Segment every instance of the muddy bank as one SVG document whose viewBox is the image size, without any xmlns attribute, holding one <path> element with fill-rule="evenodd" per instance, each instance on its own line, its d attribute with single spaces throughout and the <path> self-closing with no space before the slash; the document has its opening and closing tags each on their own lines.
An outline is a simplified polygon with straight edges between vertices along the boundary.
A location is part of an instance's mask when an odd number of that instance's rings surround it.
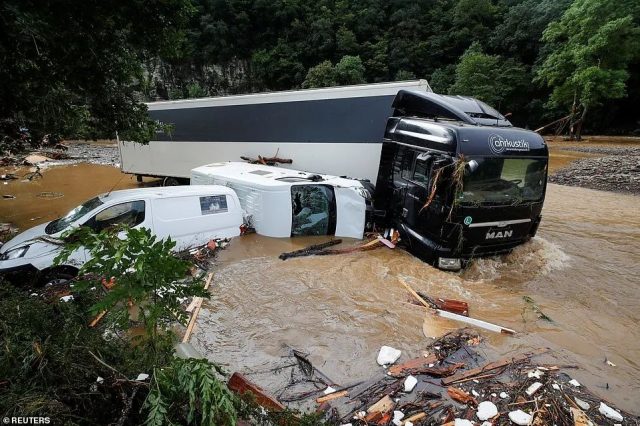
<svg viewBox="0 0 640 426">
<path fill-rule="evenodd" d="M 64 165 L 82 163 L 86 163 L 119 167 L 120 157 L 118 147 L 115 141 L 88 142 L 82 141 L 66 141 L 64 145 L 68 148 L 64 151 L 47 149 L 36 151 L 46 157 L 50 156 L 52 160 L 39 163 L 41 167 L 46 167 L 54 165 Z M 63 158 L 54 159 L 62 153 Z"/>
<path fill-rule="evenodd" d="M 556 147 L 560 154 L 585 153 L 591 156 L 584 158 L 575 158 L 570 162 L 549 175 L 549 182 L 565 185 L 583 187 L 593 189 L 640 195 L 640 147 L 632 145 L 622 146 L 594 145 L 586 144 L 582 146 L 564 146 Z"/>
<path fill-rule="evenodd" d="M 640 195 L 640 154 L 636 155 L 620 155 L 581 159 L 573 162 L 567 167 L 559 170 L 549 176 L 549 182 L 565 185 L 583 187 L 593 189 Z"/>
</svg>

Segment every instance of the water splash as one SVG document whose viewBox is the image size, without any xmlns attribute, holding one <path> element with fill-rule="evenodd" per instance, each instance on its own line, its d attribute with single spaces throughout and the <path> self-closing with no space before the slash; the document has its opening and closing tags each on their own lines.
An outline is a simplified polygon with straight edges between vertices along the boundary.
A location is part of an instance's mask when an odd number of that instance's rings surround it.
<svg viewBox="0 0 640 426">
<path fill-rule="evenodd" d="M 535 237 L 528 243 L 517 247 L 509 254 L 494 257 L 477 259 L 473 260 L 467 269 L 460 274 L 465 281 L 491 281 L 509 277 L 518 276 L 523 279 L 531 279 L 537 276 L 546 275 L 553 271 L 566 268 L 570 261 L 570 256 L 565 253 L 559 245 L 540 237 Z"/>
</svg>

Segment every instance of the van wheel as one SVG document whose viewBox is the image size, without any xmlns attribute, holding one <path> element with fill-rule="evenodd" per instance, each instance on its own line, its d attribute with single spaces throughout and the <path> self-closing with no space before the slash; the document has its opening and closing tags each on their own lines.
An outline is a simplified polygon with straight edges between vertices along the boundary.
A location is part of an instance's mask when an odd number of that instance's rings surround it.
<svg viewBox="0 0 640 426">
<path fill-rule="evenodd" d="M 40 281 L 40 284 L 44 286 L 50 285 L 52 286 L 56 286 L 65 284 L 71 280 L 77 275 L 77 271 L 75 271 L 71 268 L 64 268 L 62 269 L 52 270 L 46 273 Z"/>
<path fill-rule="evenodd" d="M 177 186 L 181 185 L 180 181 L 177 178 L 173 177 L 165 177 L 163 180 L 162 186 Z"/>
</svg>

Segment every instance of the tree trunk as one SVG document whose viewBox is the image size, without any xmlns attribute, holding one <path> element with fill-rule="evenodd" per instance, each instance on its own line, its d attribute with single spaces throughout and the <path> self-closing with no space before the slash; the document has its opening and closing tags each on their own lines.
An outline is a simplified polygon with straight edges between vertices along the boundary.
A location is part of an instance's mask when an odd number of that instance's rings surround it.
<svg viewBox="0 0 640 426">
<path fill-rule="evenodd" d="M 569 139 L 571 140 L 575 140 L 575 134 L 576 126 L 579 120 L 576 120 L 575 118 L 577 114 L 577 93 L 578 92 L 574 91 L 574 98 L 571 110 L 569 125 Z"/>
<path fill-rule="evenodd" d="M 586 114 L 587 114 L 588 108 L 587 106 L 584 106 L 583 111 L 580 118 L 576 124 L 576 129 L 575 133 L 576 139 L 577 141 L 581 141 L 582 139 L 581 135 L 584 122 Z"/>
</svg>

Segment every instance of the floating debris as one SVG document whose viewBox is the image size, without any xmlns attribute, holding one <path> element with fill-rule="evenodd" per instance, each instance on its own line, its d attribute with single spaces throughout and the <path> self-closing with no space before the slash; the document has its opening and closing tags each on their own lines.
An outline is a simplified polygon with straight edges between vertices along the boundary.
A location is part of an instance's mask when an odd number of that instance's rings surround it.
<svg viewBox="0 0 640 426">
<path fill-rule="evenodd" d="M 604 402 L 601 402 L 598 411 L 606 417 L 610 419 L 619 422 L 623 422 L 624 418 L 619 412 L 605 404 Z"/>
<path fill-rule="evenodd" d="M 498 410 L 495 404 L 490 401 L 484 401 L 478 404 L 476 415 L 480 421 L 484 421 L 494 417 L 498 414 Z"/>
<path fill-rule="evenodd" d="M 401 351 L 389 346 L 382 346 L 377 357 L 377 363 L 382 366 L 393 364 L 398 360 L 401 355 Z"/>
<path fill-rule="evenodd" d="M 510 420 L 517 425 L 525 426 L 530 425 L 532 419 L 531 415 L 521 410 L 517 410 L 515 411 L 511 411 L 508 416 Z"/>
</svg>

